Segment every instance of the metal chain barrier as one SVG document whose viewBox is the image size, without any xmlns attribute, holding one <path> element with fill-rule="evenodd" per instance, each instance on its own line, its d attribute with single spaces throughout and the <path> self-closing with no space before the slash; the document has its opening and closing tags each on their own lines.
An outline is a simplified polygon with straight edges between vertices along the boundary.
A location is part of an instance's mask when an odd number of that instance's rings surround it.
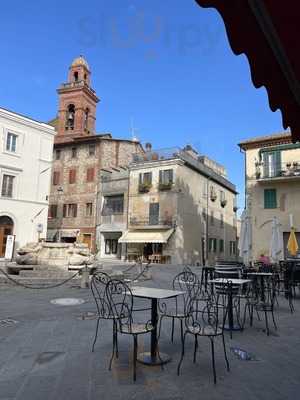
<svg viewBox="0 0 300 400">
<path fill-rule="evenodd" d="M 59 283 L 52 285 L 47 286 L 43 285 L 44 286 L 39 286 L 27 285 L 20 282 L 14 279 L 2 269 L 0 267 L 0 271 L 6 278 L 14 283 L 19 286 L 30 289 L 49 289 L 58 287 L 63 285 L 70 281 L 78 275 L 80 271 L 78 271 L 73 275 L 65 280 Z"/>
</svg>

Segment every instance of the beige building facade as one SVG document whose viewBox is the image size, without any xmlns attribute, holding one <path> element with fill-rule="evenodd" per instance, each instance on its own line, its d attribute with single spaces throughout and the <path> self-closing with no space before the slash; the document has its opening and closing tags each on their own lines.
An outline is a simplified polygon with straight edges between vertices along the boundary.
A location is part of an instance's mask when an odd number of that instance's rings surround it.
<svg viewBox="0 0 300 400">
<path fill-rule="evenodd" d="M 238 145 L 245 154 L 245 192 L 248 211 L 251 219 L 252 229 L 252 257 L 254 261 L 258 259 L 261 254 L 268 255 L 270 246 L 271 234 L 271 226 L 272 218 L 276 216 L 280 223 L 283 236 L 284 246 L 284 255 L 287 256 L 287 251 L 286 247 L 290 230 L 290 215 L 292 215 L 294 225 L 297 231 L 297 236 L 300 242 L 300 148 L 300 144 L 293 144 L 290 133 L 286 132 L 269 136 L 260 137 L 244 141 Z"/>
<path fill-rule="evenodd" d="M 114 185 L 114 191 L 123 196 L 124 201 L 122 211 L 123 228 L 118 230 L 118 255 L 130 260 L 140 256 L 155 261 L 176 264 L 212 264 L 218 259 L 234 260 L 236 256 L 236 188 L 227 178 L 225 168 L 206 157 L 202 157 L 189 146 L 184 149 L 175 148 L 154 152 L 148 144 L 145 154 L 135 155 L 128 171 L 128 185 L 124 184 L 124 190 L 119 190 L 115 184 L 111 181 L 110 185 Z M 104 195 L 99 195 L 102 203 L 102 221 L 113 216 L 107 217 L 106 212 Z M 105 255 L 103 249 L 100 255 Z"/>
</svg>

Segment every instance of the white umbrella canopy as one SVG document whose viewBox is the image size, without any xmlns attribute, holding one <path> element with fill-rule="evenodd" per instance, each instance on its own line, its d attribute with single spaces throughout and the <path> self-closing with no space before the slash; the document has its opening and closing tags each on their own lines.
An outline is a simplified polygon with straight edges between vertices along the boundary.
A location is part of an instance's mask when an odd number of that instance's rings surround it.
<svg viewBox="0 0 300 400">
<path fill-rule="evenodd" d="M 240 257 L 242 257 L 244 265 L 249 265 L 249 264 L 251 260 L 252 241 L 251 224 L 250 218 L 248 214 L 248 212 L 245 208 L 241 216 L 241 229 L 239 241 L 238 246 Z"/>
<path fill-rule="evenodd" d="M 274 263 L 278 263 L 279 261 L 284 259 L 284 252 L 283 235 L 281 231 L 281 225 L 276 217 L 275 216 L 272 220 L 272 230 L 270 246 L 270 257 L 272 262 Z"/>
</svg>

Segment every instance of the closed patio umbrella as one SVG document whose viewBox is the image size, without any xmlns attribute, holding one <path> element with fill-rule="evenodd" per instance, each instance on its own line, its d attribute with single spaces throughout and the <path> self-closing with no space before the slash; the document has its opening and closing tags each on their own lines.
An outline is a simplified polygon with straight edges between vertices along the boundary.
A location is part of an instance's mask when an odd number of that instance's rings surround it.
<svg viewBox="0 0 300 400">
<path fill-rule="evenodd" d="M 291 230 L 287 246 L 288 252 L 289 250 L 290 255 L 295 256 L 297 255 L 299 247 L 298 244 L 295 233 L 295 229 L 293 228 L 291 228 Z"/>
<path fill-rule="evenodd" d="M 273 263 L 277 263 L 284 258 L 283 243 L 283 236 L 281 230 L 281 226 L 277 218 L 275 216 L 272 221 L 272 230 L 270 246 L 270 256 L 271 260 Z"/>
<path fill-rule="evenodd" d="M 242 257 L 244 265 L 249 265 L 251 258 L 252 243 L 251 224 L 250 218 L 246 209 L 242 212 L 241 219 L 241 229 L 239 241 L 238 246 L 240 257 Z"/>
</svg>

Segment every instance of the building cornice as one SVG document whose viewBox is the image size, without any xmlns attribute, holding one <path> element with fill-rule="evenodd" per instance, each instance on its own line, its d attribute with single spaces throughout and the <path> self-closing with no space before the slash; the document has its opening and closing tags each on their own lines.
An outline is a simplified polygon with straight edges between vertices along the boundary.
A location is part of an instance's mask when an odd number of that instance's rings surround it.
<svg viewBox="0 0 300 400">
<path fill-rule="evenodd" d="M 0 117 L 2 117 L 13 122 L 20 124 L 39 130 L 39 132 L 41 132 L 54 136 L 56 132 L 54 127 L 45 123 L 38 121 L 35 120 L 25 116 L 6 109 L 0 108 Z"/>
</svg>

